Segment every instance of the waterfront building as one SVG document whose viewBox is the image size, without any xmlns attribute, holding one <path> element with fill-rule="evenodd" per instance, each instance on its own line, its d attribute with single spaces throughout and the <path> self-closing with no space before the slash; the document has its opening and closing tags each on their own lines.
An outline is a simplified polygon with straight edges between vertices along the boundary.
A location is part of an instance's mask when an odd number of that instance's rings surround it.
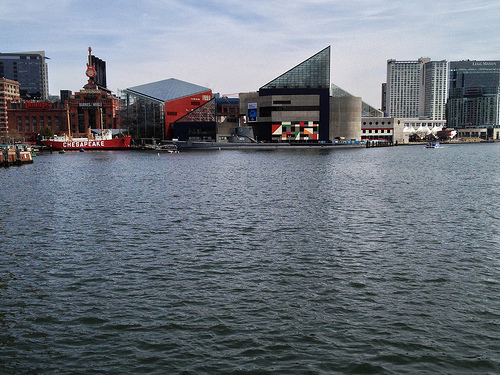
<svg viewBox="0 0 500 375">
<path fill-rule="evenodd" d="M 73 94 L 68 90 L 61 91 L 61 100 L 52 102 L 41 100 L 23 100 L 11 103 L 8 110 L 10 131 L 17 133 L 26 140 L 35 140 L 43 128 L 50 128 L 54 134 L 59 135 L 67 134 L 76 137 L 86 137 L 90 130 L 97 132 L 101 129 L 113 129 L 119 133 L 121 125 L 120 119 L 121 101 L 107 89 L 100 87 L 95 83 L 99 74 L 92 61 L 97 61 L 95 56 L 93 60 L 90 47 L 86 71 L 87 81 L 82 90 Z"/>
<path fill-rule="evenodd" d="M 459 137 L 477 137 L 487 139 L 500 139 L 500 61 L 454 61 L 450 62 L 449 97 L 447 105 L 448 115 L 448 126 L 457 129 Z"/>
<path fill-rule="evenodd" d="M 179 80 L 172 78 L 164 80 L 128 88 L 122 91 L 122 98 L 126 103 L 123 117 L 127 127 L 135 139 L 140 139 L 144 142 L 153 138 L 158 139 L 172 139 L 172 125 L 175 121 L 201 106 L 212 99 L 212 90 L 208 88 Z"/>
<path fill-rule="evenodd" d="M 89 52 L 86 73 L 85 73 L 88 78 L 87 84 L 81 90 L 70 97 L 66 104 L 68 112 L 68 117 L 72 136 L 77 137 L 84 137 L 88 135 L 89 129 L 96 132 L 102 129 L 115 129 L 117 132 L 121 130 L 121 121 L 120 117 L 121 109 L 121 101 L 107 89 L 97 84 L 99 73 L 92 61 L 99 61 L 102 65 L 102 60 L 96 58 L 92 56 L 90 46 L 87 52 Z M 100 70 L 104 67 L 101 65 Z"/>
<path fill-rule="evenodd" d="M 362 134 L 362 139 L 368 141 L 385 141 L 393 143 L 402 144 L 414 141 L 421 141 L 429 139 L 436 139 L 441 131 L 446 129 L 446 120 L 431 120 L 415 118 L 376 117 L 363 117 L 361 130 Z"/>
<path fill-rule="evenodd" d="M 362 102 L 361 98 L 352 96 L 342 96 L 338 97 L 330 96 L 330 45 L 328 47 L 261 87 L 258 92 L 240 93 L 240 113 L 246 117 L 246 125 L 252 126 L 258 141 L 300 143 L 311 142 L 316 143 L 344 139 L 360 140 Z"/>
<path fill-rule="evenodd" d="M 20 83 L 20 94 L 23 99 L 30 100 L 47 100 L 49 96 L 48 83 L 48 67 L 46 61 L 48 59 L 45 55 L 45 51 L 35 51 L 31 52 L 9 53 L 0 53 L 0 78 L 5 78 L 16 81 Z"/>
<path fill-rule="evenodd" d="M 387 82 L 382 86 L 384 102 L 382 107 L 386 116 L 401 118 L 423 118 L 433 120 L 444 120 L 446 112 L 447 86 L 447 77 L 448 65 L 446 61 L 433 61 L 429 58 L 421 58 L 416 61 L 398 61 L 391 59 L 387 61 Z"/>
<path fill-rule="evenodd" d="M 8 120 L 9 134 L 15 135 L 16 140 L 35 141 L 37 136 L 43 128 L 50 128 L 54 134 L 59 134 L 68 133 L 68 113 L 63 102 L 51 102 L 24 100 L 11 102 L 8 109 Z"/>
<path fill-rule="evenodd" d="M 379 117 L 362 117 L 361 135 L 361 139 L 365 141 L 376 141 L 394 143 L 403 144 L 409 142 L 409 133 L 404 131 L 404 119 L 400 118 L 383 117 L 377 116 Z"/>
<path fill-rule="evenodd" d="M 445 59 L 441 61 L 430 61 L 424 64 L 423 63 L 422 82 L 420 91 L 419 108 L 419 117 L 424 119 L 433 120 L 445 120 L 446 116 L 446 102 L 448 94 L 448 63 Z"/>
<path fill-rule="evenodd" d="M 5 142 L 8 135 L 8 114 L 7 110 L 11 102 L 20 100 L 19 83 L 15 81 L 4 78 L 0 78 L 0 136 Z"/>
<path fill-rule="evenodd" d="M 181 141 L 200 141 L 227 142 L 230 137 L 236 135 L 239 124 L 239 98 L 215 97 L 210 101 L 205 103 L 174 122 L 171 127 L 173 139 Z"/>
</svg>

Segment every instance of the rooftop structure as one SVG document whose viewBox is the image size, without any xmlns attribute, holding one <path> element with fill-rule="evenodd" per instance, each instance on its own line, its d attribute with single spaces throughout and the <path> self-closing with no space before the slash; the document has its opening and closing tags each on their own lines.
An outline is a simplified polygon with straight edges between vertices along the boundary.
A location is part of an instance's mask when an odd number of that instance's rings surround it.
<svg viewBox="0 0 500 375">
<path fill-rule="evenodd" d="M 384 115 L 382 111 L 362 101 L 362 110 L 361 117 L 383 117 Z M 331 93 L 332 97 L 356 97 L 334 84 L 331 84 Z"/>
<path fill-rule="evenodd" d="M 330 82 L 330 46 L 329 46 L 303 62 L 261 87 L 261 90 L 270 89 L 282 89 L 305 88 L 329 88 Z"/>
<path fill-rule="evenodd" d="M 176 79 L 171 78 L 165 80 L 154 82 L 133 87 L 125 89 L 128 93 L 137 95 L 166 102 L 188 96 L 205 92 L 210 90 L 209 88 L 193 84 Z"/>
</svg>

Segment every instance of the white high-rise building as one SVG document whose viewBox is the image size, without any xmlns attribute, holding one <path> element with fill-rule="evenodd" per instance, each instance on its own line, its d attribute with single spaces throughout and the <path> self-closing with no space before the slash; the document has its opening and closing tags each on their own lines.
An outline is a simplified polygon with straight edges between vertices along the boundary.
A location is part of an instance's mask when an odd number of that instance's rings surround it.
<svg viewBox="0 0 500 375">
<path fill-rule="evenodd" d="M 408 118 L 422 118 L 432 120 L 444 120 L 447 95 L 447 72 L 448 70 L 446 61 L 433 61 L 429 58 L 421 58 L 416 61 L 397 61 L 393 59 L 387 61 L 387 77 L 385 101 L 385 113 L 387 117 Z"/>
<path fill-rule="evenodd" d="M 422 84 L 420 91 L 420 108 L 419 117 L 432 120 L 445 120 L 446 116 L 446 102 L 448 94 L 448 62 L 444 60 L 442 61 L 432 61 L 428 62 L 423 65 Z"/>
</svg>

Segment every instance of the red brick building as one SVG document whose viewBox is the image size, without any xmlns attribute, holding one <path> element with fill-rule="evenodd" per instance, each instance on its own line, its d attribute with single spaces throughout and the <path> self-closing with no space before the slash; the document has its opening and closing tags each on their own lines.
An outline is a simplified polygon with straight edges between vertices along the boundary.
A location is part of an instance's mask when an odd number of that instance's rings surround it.
<svg viewBox="0 0 500 375">
<path fill-rule="evenodd" d="M 91 51 L 89 47 L 89 56 L 86 73 L 88 80 L 87 84 L 78 92 L 59 102 L 31 101 L 11 101 L 8 110 L 8 124 L 9 130 L 16 132 L 26 140 L 34 138 L 44 128 L 49 127 L 55 135 L 70 135 L 74 137 L 85 137 L 88 133 L 88 129 L 120 129 L 119 112 L 122 102 L 108 90 L 102 86 L 98 86 L 95 82 L 97 72 L 92 62 L 96 58 L 91 55 Z"/>
<path fill-rule="evenodd" d="M 89 82 L 85 85 L 83 89 L 71 96 L 68 102 L 69 118 L 72 135 L 76 137 L 85 136 L 88 128 L 95 129 L 100 129 L 102 124 L 102 129 L 120 129 L 119 111 L 121 106 L 120 100 L 109 91 L 101 89 L 89 78 Z"/>
<path fill-rule="evenodd" d="M 19 101 L 9 103 L 8 116 L 9 132 L 17 134 L 27 141 L 35 137 L 45 127 L 51 128 L 54 134 L 60 134 L 67 133 L 68 129 L 67 123 L 68 113 L 63 103 L 57 102 L 53 103 L 38 101 Z"/>
</svg>

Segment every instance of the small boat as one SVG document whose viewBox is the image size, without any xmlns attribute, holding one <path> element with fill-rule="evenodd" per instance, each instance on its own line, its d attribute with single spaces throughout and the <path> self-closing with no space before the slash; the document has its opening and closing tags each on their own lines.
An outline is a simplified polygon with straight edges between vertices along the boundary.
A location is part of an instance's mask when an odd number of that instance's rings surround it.
<svg viewBox="0 0 500 375">
<path fill-rule="evenodd" d="M 428 148 L 439 148 L 440 146 L 439 142 L 437 141 L 435 142 L 428 142 L 425 147 Z"/>
</svg>

